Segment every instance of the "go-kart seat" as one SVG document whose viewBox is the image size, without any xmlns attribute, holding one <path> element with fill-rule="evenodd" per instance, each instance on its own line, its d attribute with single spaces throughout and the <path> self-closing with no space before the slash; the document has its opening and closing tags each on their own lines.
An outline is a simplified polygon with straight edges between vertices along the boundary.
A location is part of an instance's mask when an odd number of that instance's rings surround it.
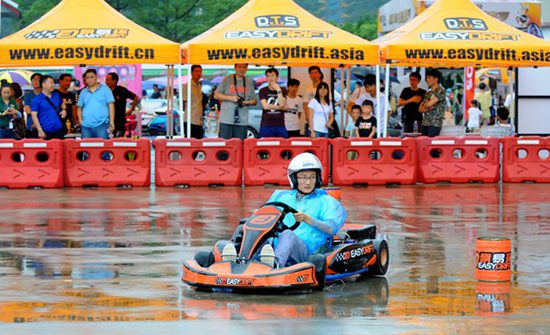
<svg viewBox="0 0 550 335">
<path fill-rule="evenodd" d="M 347 230 L 345 226 L 335 237 L 344 240 L 351 239 L 357 241 L 368 239 L 376 239 L 376 225 L 368 225 L 366 226 L 351 226 Z"/>
</svg>

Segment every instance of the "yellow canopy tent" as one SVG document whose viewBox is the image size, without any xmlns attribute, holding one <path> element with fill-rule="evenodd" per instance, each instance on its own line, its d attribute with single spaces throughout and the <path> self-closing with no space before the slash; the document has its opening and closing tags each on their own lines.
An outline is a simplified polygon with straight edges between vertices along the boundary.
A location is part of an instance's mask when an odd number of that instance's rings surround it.
<svg viewBox="0 0 550 335">
<path fill-rule="evenodd" d="M 64 0 L 34 23 L 15 33 L 0 40 L 0 67 L 61 66 L 85 64 L 102 65 L 135 64 L 176 64 L 180 63 L 179 44 L 161 37 L 147 30 L 131 21 L 115 10 L 102 0 Z"/>
<path fill-rule="evenodd" d="M 182 45 L 182 63 L 187 64 L 221 64 L 248 63 L 260 65 L 277 65 L 308 66 L 313 64 L 325 67 L 337 67 L 364 64 L 378 64 L 378 47 L 370 42 L 342 30 L 315 17 L 291 0 L 251 0 L 233 14 L 206 32 L 187 42 Z"/>
<path fill-rule="evenodd" d="M 350 67 L 356 65 L 379 64 L 378 46 L 361 38 L 340 29 L 312 15 L 291 0 L 251 0 L 230 16 L 209 30 L 182 45 L 182 64 L 205 64 L 232 65 L 236 63 L 247 63 L 259 65 L 273 65 L 304 66 L 317 65 L 323 67 Z M 186 110 L 190 109 L 190 98 Z"/>
<path fill-rule="evenodd" d="M 514 28 L 485 13 L 469 0 L 439 0 L 420 15 L 392 32 L 372 42 L 380 45 L 381 59 L 399 66 L 426 66 L 449 67 L 482 66 L 493 67 L 521 67 L 550 65 L 550 43 L 539 38 Z"/>
</svg>

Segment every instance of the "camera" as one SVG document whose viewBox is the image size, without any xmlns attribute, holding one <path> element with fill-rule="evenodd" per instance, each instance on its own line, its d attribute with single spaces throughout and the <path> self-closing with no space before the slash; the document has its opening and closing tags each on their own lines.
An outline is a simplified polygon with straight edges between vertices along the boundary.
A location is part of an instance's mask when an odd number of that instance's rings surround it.
<svg viewBox="0 0 550 335">
<path fill-rule="evenodd" d="M 236 103 L 239 109 L 240 108 L 244 107 L 244 98 L 240 96 L 237 96 L 238 99 Z"/>
</svg>

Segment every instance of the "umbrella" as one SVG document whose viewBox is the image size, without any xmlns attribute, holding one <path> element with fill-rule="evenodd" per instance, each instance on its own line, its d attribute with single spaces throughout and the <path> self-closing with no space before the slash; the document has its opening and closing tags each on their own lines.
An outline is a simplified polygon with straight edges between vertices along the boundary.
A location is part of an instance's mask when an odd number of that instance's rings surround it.
<svg viewBox="0 0 550 335">
<path fill-rule="evenodd" d="M 0 73 L 0 81 L 5 80 L 11 83 L 15 82 L 22 86 L 30 85 L 31 81 L 30 77 L 32 76 L 34 72 L 23 70 L 14 70 L 10 71 L 5 71 Z"/>
<path fill-rule="evenodd" d="M 363 81 L 367 74 L 375 74 L 368 69 L 369 68 L 363 67 L 355 67 L 351 69 L 352 76 L 353 76 Z M 398 78 L 396 76 L 390 75 L 390 83 L 395 83 L 399 84 L 400 82 Z M 382 71 L 379 77 L 383 80 L 385 80 L 385 73 Z"/>
<path fill-rule="evenodd" d="M 210 83 L 215 85 L 219 85 L 225 77 L 226 76 L 217 76 L 213 78 L 210 82 Z"/>
<path fill-rule="evenodd" d="M 158 85 L 159 88 L 165 88 L 167 85 L 167 77 L 163 76 L 159 77 L 156 77 L 146 80 L 142 82 L 142 88 L 143 90 L 147 90 L 152 89 L 153 85 Z M 182 84 L 186 84 L 188 80 L 188 76 L 182 76 Z M 174 81 L 174 85 L 177 86 L 178 84 L 178 78 L 176 77 Z"/>
</svg>

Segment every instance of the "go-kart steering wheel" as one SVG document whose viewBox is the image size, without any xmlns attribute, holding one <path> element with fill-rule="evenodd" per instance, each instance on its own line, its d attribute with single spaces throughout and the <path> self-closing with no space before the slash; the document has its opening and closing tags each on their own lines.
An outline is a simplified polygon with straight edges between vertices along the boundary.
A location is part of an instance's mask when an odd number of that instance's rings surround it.
<svg viewBox="0 0 550 335">
<path fill-rule="evenodd" d="M 297 213 L 299 212 L 294 208 L 282 202 L 275 201 L 273 202 L 268 202 L 261 206 L 261 207 L 268 206 L 272 206 L 281 207 L 282 209 L 281 213 L 283 214 L 283 218 L 287 216 L 285 215 Z M 295 230 L 299 226 L 301 222 L 296 221 L 296 223 L 289 227 L 283 224 L 281 219 L 281 224 L 287 228 L 285 229 Z M 282 226 L 281 229 L 282 231 Z"/>
</svg>

